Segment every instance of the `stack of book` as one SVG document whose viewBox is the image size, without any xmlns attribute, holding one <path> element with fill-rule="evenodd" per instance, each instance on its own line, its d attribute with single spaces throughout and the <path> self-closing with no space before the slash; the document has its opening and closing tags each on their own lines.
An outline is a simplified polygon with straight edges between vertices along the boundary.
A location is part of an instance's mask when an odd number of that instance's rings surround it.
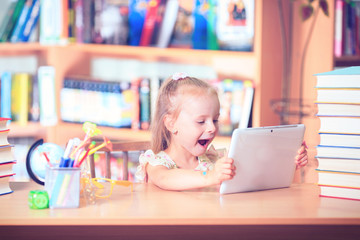
<svg viewBox="0 0 360 240">
<path fill-rule="evenodd" d="M 9 118 L 0 118 L 0 195 L 8 194 L 13 192 L 10 187 L 9 184 L 9 180 L 11 176 L 15 175 L 15 174 L 12 169 L 13 164 L 16 163 L 12 151 L 12 145 L 9 144 L 7 137 L 10 130 L 7 127 L 7 122 L 11 119 Z"/>
<path fill-rule="evenodd" d="M 317 146 L 318 174 L 319 175 L 318 184 L 321 190 L 320 196 L 338 198 L 360 200 L 360 67 L 349 67 L 328 72 L 317 74 L 317 94 L 318 116 L 320 120 L 320 127 L 319 131 L 320 137 L 320 145 Z"/>
</svg>

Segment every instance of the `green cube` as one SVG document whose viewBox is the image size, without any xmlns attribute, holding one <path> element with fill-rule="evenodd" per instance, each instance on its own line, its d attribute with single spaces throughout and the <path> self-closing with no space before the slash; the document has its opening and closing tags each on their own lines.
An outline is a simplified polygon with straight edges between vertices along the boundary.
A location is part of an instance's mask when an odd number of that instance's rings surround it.
<svg viewBox="0 0 360 240">
<path fill-rule="evenodd" d="M 32 190 L 29 192 L 28 199 L 28 204 L 31 209 L 45 209 L 49 207 L 49 197 L 47 191 L 43 190 Z"/>
</svg>

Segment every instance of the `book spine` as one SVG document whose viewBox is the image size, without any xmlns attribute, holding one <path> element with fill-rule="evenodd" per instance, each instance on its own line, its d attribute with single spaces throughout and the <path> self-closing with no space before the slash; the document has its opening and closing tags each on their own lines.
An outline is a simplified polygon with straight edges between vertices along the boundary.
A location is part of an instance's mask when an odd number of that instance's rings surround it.
<svg viewBox="0 0 360 240">
<path fill-rule="evenodd" d="M 25 4 L 17 21 L 11 36 L 10 39 L 10 41 L 14 43 L 19 41 L 21 39 L 21 35 L 26 22 L 28 18 L 29 13 L 31 12 L 32 4 L 32 0 L 27 0 Z"/>
<path fill-rule="evenodd" d="M 69 0 L 61 0 L 61 10 L 59 10 L 61 13 L 61 29 L 60 40 L 62 43 L 66 43 L 68 42 L 69 34 L 69 27 L 68 29 L 69 21 Z"/>
<path fill-rule="evenodd" d="M 61 38 L 62 28 L 62 15 L 60 10 L 58 9 L 62 9 L 61 0 L 41 0 L 40 17 L 40 42 L 43 44 L 54 44 L 59 43 Z"/>
<path fill-rule="evenodd" d="M 52 126 L 57 123 L 57 119 L 55 93 L 55 71 L 54 67 L 50 66 L 41 66 L 38 70 L 38 81 L 39 89 L 40 111 L 40 123 L 45 126 Z"/>
<path fill-rule="evenodd" d="M 103 11 L 104 5 L 104 0 L 94 0 L 94 24 L 92 34 L 92 42 L 95 43 L 101 44 L 104 41 L 101 33 L 102 23 L 102 19 L 101 15 Z"/>
<path fill-rule="evenodd" d="M 9 142 L 8 141 L 8 140 L 7 136 L 8 138 L 9 129 L 4 129 L 6 130 L 0 130 L 0 147 L 3 147 L 10 146 Z M 3 159 L 0 160 L 3 161 Z"/>
<path fill-rule="evenodd" d="M 11 116 L 11 103 L 12 75 L 10 72 L 3 72 L 1 75 L 1 93 L 0 97 L 1 101 L 0 103 L 1 117 L 10 118 Z"/>
<path fill-rule="evenodd" d="M 62 121 L 66 121 L 70 122 L 74 121 L 73 119 L 75 111 L 73 109 L 74 105 L 78 102 L 76 102 L 74 97 L 73 97 L 75 90 L 73 89 L 73 85 L 71 79 L 67 78 L 64 78 L 63 85 L 63 87 L 60 92 L 60 116 Z"/>
<path fill-rule="evenodd" d="M 231 107 L 232 101 L 233 95 L 232 97 L 233 80 L 231 79 L 225 79 L 221 82 L 220 86 L 219 95 L 221 114 L 219 120 L 219 133 L 223 135 L 231 135 L 233 128 L 231 122 Z"/>
<path fill-rule="evenodd" d="M 5 33 L 7 27 L 11 20 L 13 16 L 13 15 L 17 2 L 14 1 L 10 3 L 6 13 L 3 19 L 1 20 L 0 25 L 0 42 L 3 42 L 3 40 L 1 39 L 5 38 L 6 40 L 6 37 L 3 37 Z"/>
<path fill-rule="evenodd" d="M 128 18 L 129 24 L 129 45 L 134 46 L 139 46 L 141 37 L 142 31 L 144 24 L 147 9 L 148 1 L 150 0 L 130 0 L 129 3 L 129 20 Z"/>
<path fill-rule="evenodd" d="M 83 3 L 83 43 L 92 43 L 92 34 L 94 23 L 94 2 L 85 0 Z"/>
<path fill-rule="evenodd" d="M 32 76 L 32 89 L 30 101 L 31 106 L 30 107 L 30 113 L 29 120 L 36 122 L 38 122 L 40 119 L 40 114 L 39 97 L 38 78 L 38 76 L 34 75 L 36 76 Z"/>
<path fill-rule="evenodd" d="M 360 24 L 360 2 L 357 1 L 355 4 L 356 23 L 355 29 L 356 43 L 356 55 L 360 55 Z"/>
<path fill-rule="evenodd" d="M 164 48 L 168 47 L 175 24 L 179 6 L 178 0 L 168 0 L 166 4 L 166 6 L 162 22 L 160 27 L 159 34 L 157 41 L 157 47 Z"/>
<path fill-rule="evenodd" d="M 25 73 L 15 73 L 14 76 L 12 80 L 11 99 L 11 104 L 12 118 L 21 125 L 26 125 L 28 121 L 29 107 L 29 100 L 30 96 L 29 91 L 32 89 L 30 88 L 31 82 L 30 75 Z"/>
<path fill-rule="evenodd" d="M 140 41 L 140 46 L 149 46 L 151 42 L 152 36 L 154 30 L 157 12 L 158 7 L 159 5 L 159 1 L 157 0 L 150 0 L 148 4 L 147 10 L 143 27 L 141 34 Z"/>
<path fill-rule="evenodd" d="M 179 6 L 177 14 L 174 28 L 170 43 L 170 47 L 183 48 L 192 48 L 192 36 L 194 29 L 193 12 L 192 14 L 193 8 L 189 9 L 186 3 L 179 1 Z"/>
<path fill-rule="evenodd" d="M 20 79 L 20 83 L 21 89 L 20 87 L 21 92 L 19 98 L 20 96 L 20 105 L 19 120 L 18 120 L 20 125 L 25 125 L 28 123 L 30 110 L 31 102 L 32 83 L 31 79 L 31 75 L 27 74 L 19 74 Z"/>
<path fill-rule="evenodd" d="M 76 0 L 67 0 L 68 2 L 68 21 L 67 25 L 68 31 L 68 41 L 72 43 L 74 43 L 76 40 L 76 34 L 75 17 L 75 8 Z"/>
<path fill-rule="evenodd" d="M 7 161 L 9 162 L 4 162 L 0 163 L 0 178 L 2 177 L 6 177 L 15 175 L 15 172 L 14 174 L 12 167 L 13 169 L 13 164 L 16 164 L 16 161 Z"/>
<path fill-rule="evenodd" d="M 158 6 L 154 22 L 154 26 L 151 39 L 150 46 L 156 46 L 158 42 L 160 32 L 160 28 L 162 24 L 164 19 L 163 18 L 165 13 L 166 1 L 167 0 L 158 0 Z"/>
<path fill-rule="evenodd" d="M 150 125 L 150 79 L 146 78 L 143 78 L 140 83 L 140 125 L 141 127 L 140 128 L 144 130 L 148 130 Z"/>
<path fill-rule="evenodd" d="M 83 0 L 77 0 L 74 7 L 75 9 L 75 32 L 76 42 L 79 43 L 83 43 L 84 39 L 83 33 L 84 31 L 84 16 L 83 7 L 84 9 L 83 3 L 84 5 Z"/>
<path fill-rule="evenodd" d="M 194 32 L 192 38 L 193 44 L 193 48 L 196 49 L 207 49 L 208 47 L 207 39 L 208 33 L 208 8 L 206 7 L 209 3 L 208 4 L 208 0 L 197 0 L 195 1 L 194 16 Z"/>
<path fill-rule="evenodd" d="M 161 85 L 162 80 L 158 77 L 152 77 L 150 81 L 150 116 L 150 122 L 151 122 L 155 113 L 156 109 L 156 101 L 158 94 L 159 89 Z"/>
<path fill-rule="evenodd" d="M 133 106 L 132 123 L 131 128 L 135 130 L 141 129 L 140 128 L 140 98 L 139 93 L 140 79 L 136 78 L 131 83 L 131 89 L 133 93 L 134 98 L 133 99 Z"/>
<path fill-rule="evenodd" d="M 13 32 L 15 25 L 19 18 L 26 1 L 27 0 L 18 0 L 11 17 L 0 39 L 1 42 L 5 42 L 9 40 L 10 40 L 12 32 Z"/>
<path fill-rule="evenodd" d="M 119 83 L 116 85 L 120 86 L 120 92 L 117 97 L 117 98 L 121 100 L 119 101 L 120 105 L 119 106 L 121 114 L 120 117 L 120 123 L 119 127 L 122 127 L 131 128 L 132 124 L 133 110 L 134 112 L 133 105 L 134 101 L 134 97 L 132 87 L 130 82 L 124 82 L 126 81 Z"/>
<path fill-rule="evenodd" d="M 343 41 L 342 37 L 343 17 L 343 10 L 344 4 L 343 0 L 336 0 L 335 7 L 335 32 L 334 53 L 336 57 L 339 57 L 343 55 L 342 49 Z"/>
<path fill-rule="evenodd" d="M 208 49 L 214 50 L 218 50 L 219 49 L 218 38 L 217 40 L 216 30 L 217 16 L 216 12 L 217 4 L 217 0 L 209 0 L 208 20 L 207 23 L 208 28 L 207 33 L 207 45 Z"/>
<path fill-rule="evenodd" d="M 253 100 L 255 88 L 252 81 L 244 81 L 245 90 L 244 95 L 244 99 L 241 113 L 241 117 L 240 122 L 238 127 L 241 128 L 246 128 L 251 127 L 251 116 Z"/>
<path fill-rule="evenodd" d="M 42 0 L 34 0 L 31 10 L 25 23 L 25 25 L 23 30 L 21 33 L 20 38 L 22 42 L 28 42 L 32 33 L 33 33 L 38 21 L 40 13 L 40 1 Z"/>
</svg>

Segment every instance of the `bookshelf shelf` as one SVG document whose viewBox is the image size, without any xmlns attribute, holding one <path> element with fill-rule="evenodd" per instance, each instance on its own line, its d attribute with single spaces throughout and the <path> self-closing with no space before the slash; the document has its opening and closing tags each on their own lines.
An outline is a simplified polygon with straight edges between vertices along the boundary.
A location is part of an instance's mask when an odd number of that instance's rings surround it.
<svg viewBox="0 0 360 240">
<path fill-rule="evenodd" d="M 9 137 L 14 138 L 19 138 L 32 137 L 36 136 L 38 138 L 45 137 L 47 132 L 47 128 L 39 124 L 41 123 L 35 122 L 30 122 L 26 125 L 21 125 L 17 123 L 13 122 L 11 122 L 9 127 L 11 130 L 9 134 Z"/>
<path fill-rule="evenodd" d="M 224 51 L 202 50 L 191 49 L 173 48 L 160 48 L 154 47 L 132 46 L 112 45 L 90 44 L 70 44 L 65 46 L 71 48 L 75 50 L 79 50 L 85 52 L 93 53 L 98 54 L 113 54 L 115 55 L 120 54 L 124 55 L 137 56 L 146 52 L 146 55 L 152 55 L 156 58 L 166 57 L 173 58 L 185 57 L 189 58 L 189 53 L 199 58 L 219 56 L 230 56 L 232 55 L 237 57 L 242 56 L 248 57 L 254 54 L 253 52 Z"/>
<path fill-rule="evenodd" d="M 344 56 L 342 57 L 338 57 L 334 59 L 335 64 L 334 62 L 335 67 L 352 66 L 359 66 L 360 64 L 360 56 Z"/>
<path fill-rule="evenodd" d="M 1 55 L 6 54 L 13 53 L 17 55 L 18 55 L 22 53 L 29 53 L 33 52 L 33 53 L 41 51 L 45 51 L 51 46 L 40 45 L 42 44 L 36 43 L 0 43 L 0 49 Z"/>
<path fill-rule="evenodd" d="M 134 59 L 151 62 L 162 61 L 168 62 L 193 64 L 213 66 L 220 75 L 230 75 L 234 77 L 239 77 L 242 79 L 256 79 L 256 63 L 257 59 L 256 52 L 221 51 L 188 49 L 172 48 L 141 47 L 137 46 L 106 45 L 94 44 L 70 44 L 63 46 L 55 46 L 57 48 L 69 51 L 89 54 L 93 56 L 113 57 L 129 59 Z M 226 59 L 226 67 L 222 62 Z M 239 66 L 241 66 L 241 70 L 239 71 Z"/>
</svg>

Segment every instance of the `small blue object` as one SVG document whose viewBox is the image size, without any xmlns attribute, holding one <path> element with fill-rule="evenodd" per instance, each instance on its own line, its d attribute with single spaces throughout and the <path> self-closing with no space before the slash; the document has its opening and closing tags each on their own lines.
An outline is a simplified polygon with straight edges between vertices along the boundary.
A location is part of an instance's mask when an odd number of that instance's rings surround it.
<svg viewBox="0 0 360 240">
<path fill-rule="evenodd" d="M 75 160 L 74 159 L 70 159 L 69 167 L 74 167 Z"/>
<path fill-rule="evenodd" d="M 69 167 L 70 165 L 70 163 L 71 159 L 69 158 L 65 158 L 61 157 L 61 159 L 59 167 Z"/>
</svg>

